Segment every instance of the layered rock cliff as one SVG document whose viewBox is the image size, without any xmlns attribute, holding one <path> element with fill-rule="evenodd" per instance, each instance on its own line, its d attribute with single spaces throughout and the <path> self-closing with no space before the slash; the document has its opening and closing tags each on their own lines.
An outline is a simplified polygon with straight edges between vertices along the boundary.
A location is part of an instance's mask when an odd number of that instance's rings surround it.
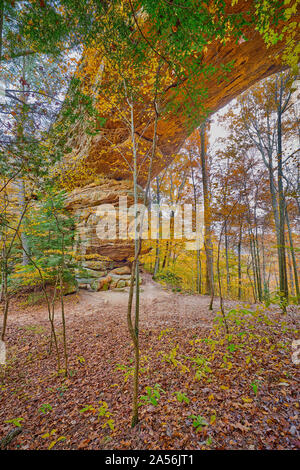
<svg viewBox="0 0 300 470">
<path fill-rule="evenodd" d="M 77 226 L 76 235 L 75 251 L 79 265 L 76 275 L 79 286 L 85 288 L 91 288 L 95 290 L 107 290 L 113 288 L 123 288 L 129 285 L 130 271 L 128 267 L 130 260 L 134 255 L 134 240 L 126 235 L 134 225 L 133 213 L 128 212 L 134 201 L 133 186 L 132 181 L 124 180 L 120 182 L 107 177 L 102 183 L 96 182 L 80 188 L 75 189 L 69 193 L 65 203 L 66 207 L 73 215 Z M 140 187 L 138 193 L 139 202 L 143 201 L 144 193 Z M 125 234 L 120 233 L 120 226 Z M 143 247 L 141 254 L 145 252 Z"/>
</svg>

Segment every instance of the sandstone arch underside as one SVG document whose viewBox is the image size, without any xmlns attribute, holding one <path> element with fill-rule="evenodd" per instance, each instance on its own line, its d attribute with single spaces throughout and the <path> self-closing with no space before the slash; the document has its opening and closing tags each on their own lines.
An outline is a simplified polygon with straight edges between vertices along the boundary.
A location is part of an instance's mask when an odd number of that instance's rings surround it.
<svg viewBox="0 0 300 470">
<path fill-rule="evenodd" d="M 95 236 L 95 222 L 91 223 L 95 206 L 108 201 L 117 207 L 119 195 L 127 195 L 132 201 L 132 172 L 124 163 L 121 154 L 131 148 L 130 130 L 122 120 L 108 114 L 103 128 L 94 136 L 87 135 L 81 122 L 76 124 L 70 129 L 68 146 L 72 148 L 72 157 L 84 158 L 85 163 L 93 175 L 102 175 L 110 179 L 111 183 L 107 179 L 103 187 L 99 183 L 75 189 L 69 196 L 68 207 L 76 212 L 80 217 L 80 225 L 83 237 L 87 238 L 87 233 L 91 242 L 86 244 L 87 248 L 86 252 L 97 252 L 111 257 L 117 261 L 125 262 L 133 250 L 130 242 L 120 240 L 102 243 Z M 282 54 L 286 45 L 284 41 L 280 41 L 268 48 L 261 35 L 253 29 L 245 31 L 247 42 L 242 39 L 229 41 L 224 44 L 217 40 L 208 44 L 201 57 L 202 63 L 209 64 L 217 68 L 221 64 L 233 62 L 233 67 L 224 79 L 217 73 L 207 78 L 198 79 L 199 88 L 205 88 L 207 92 L 203 104 L 210 114 L 214 113 L 255 83 L 264 78 L 287 67 L 282 61 Z M 159 119 L 157 129 L 157 149 L 153 164 L 152 178 L 172 162 L 172 155 L 179 151 L 192 129 L 187 126 L 183 109 L 185 101 L 189 100 L 184 87 L 184 82 L 175 87 L 176 79 L 171 77 L 165 89 L 164 104 L 173 99 L 176 87 L 181 91 L 177 95 L 178 105 L 176 111 L 167 113 Z M 141 154 L 138 155 L 140 168 L 139 179 L 140 186 L 145 186 L 148 160 L 143 157 L 152 145 L 153 122 L 145 128 L 142 112 L 136 114 L 135 130 L 137 138 L 143 142 Z M 100 76 L 105 87 L 105 69 L 101 55 L 96 53 L 91 57 L 82 59 L 92 62 L 94 73 L 93 79 L 89 76 L 85 77 L 85 87 L 93 86 L 95 75 Z M 239 1 L 236 7 L 241 11 L 249 2 Z M 299 22 L 300 14 L 292 16 L 291 21 Z M 279 24 L 279 31 L 284 26 Z"/>
</svg>

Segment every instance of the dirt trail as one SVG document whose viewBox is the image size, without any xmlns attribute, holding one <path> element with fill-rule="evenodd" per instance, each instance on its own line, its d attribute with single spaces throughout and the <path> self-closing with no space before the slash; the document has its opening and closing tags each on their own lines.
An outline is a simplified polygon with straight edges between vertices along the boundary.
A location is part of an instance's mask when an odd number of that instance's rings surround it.
<svg viewBox="0 0 300 470">
<path fill-rule="evenodd" d="M 194 294 L 194 295 L 175 293 L 152 280 L 151 274 L 142 273 L 143 282 L 141 288 L 140 304 L 141 320 L 143 327 L 160 326 L 164 327 L 181 325 L 181 328 L 196 327 L 210 327 L 212 320 L 219 309 L 219 298 L 215 299 L 213 311 L 208 310 L 210 300 L 208 296 Z M 92 315 L 126 317 L 126 313 L 129 287 L 121 291 L 105 291 L 97 292 L 81 290 L 76 294 L 65 297 L 65 309 L 68 325 L 76 324 L 76 320 L 83 317 Z M 48 322 L 48 315 L 45 303 L 32 306 L 18 305 L 10 309 L 9 323 L 12 327 L 12 323 L 22 325 Z M 224 305 L 228 308 L 237 305 L 237 301 L 226 301 Z"/>
</svg>

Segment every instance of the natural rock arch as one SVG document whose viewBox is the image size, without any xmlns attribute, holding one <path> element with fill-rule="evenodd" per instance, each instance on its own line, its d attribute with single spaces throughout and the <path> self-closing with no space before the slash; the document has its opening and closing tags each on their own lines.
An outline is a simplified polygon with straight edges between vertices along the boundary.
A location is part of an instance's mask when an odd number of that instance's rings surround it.
<svg viewBox="0 0 300 470">
<path fill-rule="evenodd" d="M 198 77 L 194 87 L 204 87 L 207 91 L 207 95 L 203 100 L 203 105 L 212 114 L 220 109 L 241 93 L 262 79 L 285 68 L 281 57 L 286 45 L 284 40 L 278 41 L 275 45 L 268 47 L 259 33 L 252 29 L 245 32 L 247 40 L 231 41 L 223 43 L 217 40 L 207 45 L 201 59 L 202 63 L 217 67 L 221 64 L 233 62 L 233 68 L 226 76 L 222 77 L 217 73 L 203 80 Z M 69 132 L 70 137 L 69 145 L 72 149 L 72 156 L 85 156 L 85 163 L 96 173 L 120 180 L 125 180 L 132 177 L 129 169 L 124 168 L 118 147 L 121 151 L 128 146 L 130 141 L 130 130 L 125 128 L 123 122 L 119 122 L 118 135 L 116 139 L 116 121 L 112 126 L 112 119 L 116 116 L 106 116 L 107 120 L 102 131 L 93 137 L 86 136 L 82 123 L 77 122 Z M 172 161 L 172 155 L 179 150 L 193 129 L 187 128 L 182 106 L 189 98 L 183 83 L 176 87 L 176 99 L 178 107 L 175 112 L 161 118 L 158 123 L 157 133 L 158 137 L 157 150 L 152 172 L 153 178 Z M 85 57 L 83 63 L 89 60 L 89 66 L 93 71 L 93 76 L 84 76 L 84 85 L 87 89 L 92 88 L 95 76 L 102 81 L 105 87 L 105 68 L 101 55 L 97 53 L 91 57 Z M 153 133 L 153 125 L 145 131 L 141 122 L 143 116 L 137 116 L 136 133 L 143 136 L 146 147 L 151 144 Z M 166 103 L 170 102 L 173 98 L 177 78 L 175 77 L 167 86 L 164 99 Z M 248 2 L 239 1 L 238 6 L 241 11 Z M 144 185 L 146 170 L 140 178 L 140 183 Z M 112 138 L 103 139 L 103 130 L 109 138 L 111 133 Z M 293 17 L 291 21 L 296 21 L 300 19 L 300 15 Z M 107 140 L 115 143 L 110 145 Z M 279 30 L 282 25 L 278 25 Z"/>
<path fill-rule="evenodd" d="M 82 187 L 75 189 L 68 198 L 68 207 L 76 212 L 79 217 L 87 253 L 97 252 L 111 257 L 117 262 L 125 262 L 133 252 L 131 243 L 120 241 L 105 244 L 96 238 L 95 231 L 95 206 L 109 200 L 117 207 L 119 195 L 127 195 L 132 201 L 132 173 L 123 163 L 119 151 L 130 148 L 130 132 L 120 120 L 117 132 L 115 116 L 108 116 L 104 127 L 94 137 L 86 134 L 84 124 L 78 122 L 70 129 L 68 146 L 72 148 L 72 157 L 84 158 L 88 174 L 105 176 L 104 186 L 100 183 L 93 183 L 89 186 Z M 224 44 L 217 40 L 207 45 L 201 59 L 203 63 L 217 67 L 222 63 L 234 62 L 234 66 L 225 79 L 216 74 L 198 84 L 208 90 L 203 103 L 212 115 L 241 93 L 262 79 L 287 67 L 282 61 L 282 54 L 286 45 L 284 41 L 280 41 L 268 48 L 262 37 L 255 29 L 244 31 L 248 40 L 229 41 Z M 183 83 L 179 85 L 178 106 L 175 112 L 161 118 L 158 122 L 157 133 L 158 137 L 156 154 L 153 163 L 152 178 L 172 162 L 172 155 L 179 150 L 191 131 L 186 125 L 182 104 L 188 99 Z M 95 75 L 85 77 L 85 88 L 92 87 L 96 77 L 102 79 L 105 87 L 105 69 L 101 55 L 97 53 L 91 57 L 84 57 L 83 62 L 89 61 Z M 142 117 L 138 115 L 135 131 L 139 138 L 142 134 L 146 150 L 152 144 L 153 124 L 145 130 L 142 126 Z M 139 183 L 145 185 L 147 170 L 147 162 L 143 161 L 143 155 L 140 155 L 140 165 L 146 167 L 140 172 Z M 176 79 L 166 88 L 165 103 L 173 98 Z M 235 8 L 242 12 L 248 2 L 239 1 Z M 296 14 L 290 21 L 298 21 L 300 16 Z M 90 242 L 85 239 L 88 233 Z M 278 30 L 283 27 L 279 23 Z M 105 131 L 106 139 L 102 138 Z M 168 129 L 172 129 L 171 136 Z"/>
</svg>

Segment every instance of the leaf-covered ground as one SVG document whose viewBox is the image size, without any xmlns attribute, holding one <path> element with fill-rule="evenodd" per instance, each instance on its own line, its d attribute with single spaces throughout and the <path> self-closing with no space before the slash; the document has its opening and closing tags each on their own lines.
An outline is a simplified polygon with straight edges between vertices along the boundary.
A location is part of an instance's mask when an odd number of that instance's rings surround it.
<svg viewBox="0 0 300 470">
<path fill-rule="evenodd" d="M 209 299 L 205 297 L 176 294 L 164 290 L 149 281 L 143 288 L 140 340 L 141 346 L 141 364 L 140 387 L 141 393 L 140 424 L 134 429 L 130 428 L 132 385 L 132 362 L 133 352 L 126 325 L 126 293 L 95 293 L 83 292 L 66 298 L 66 309 L 70 374 L 68 378 L 57 374 L 55 354 L 48 355 L 49 327 L 45 306 L 28 307 L 17 303 L 12 305 L 7 336 L 8 364 L 5 371 L 1 370 L 0 407 L 0 439 L 19 424 L 23 431 L 8 445 L 10 449 L 285 449 L 296 449 L 300 447 L 298 387 L 299 383 L 298 366 L 293 364 L 291 342 L 299 337 L 299 309 L 289 306 L 288 314 L 284 316 L 274 306 L 268 310 L 262 306 L 250 307 L 232 302 L 225 302 L 230 334 L 226 340 L 218 312 L 217 300 L 213 313 L 208 311 Z M 57 329 L 61 333 L 60 313 L 57 305 Z"/>
</svg>

